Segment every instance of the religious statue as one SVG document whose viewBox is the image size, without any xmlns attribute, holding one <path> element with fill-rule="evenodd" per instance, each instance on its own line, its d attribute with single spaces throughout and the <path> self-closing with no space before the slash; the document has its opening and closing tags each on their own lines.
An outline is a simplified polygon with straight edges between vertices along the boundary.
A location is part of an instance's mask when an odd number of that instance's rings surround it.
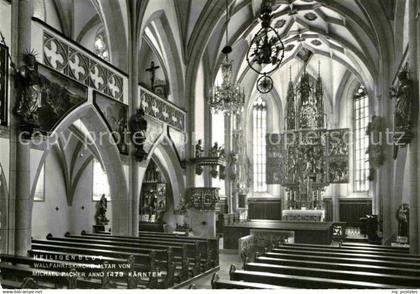
<svg viewBox="0 0 420 294">
<path fill-rule="evenodd" d="M 230 173 L 230 177 L 232 181 L 235 181 L 238 177 L 238 154 L 234 152 L 231 152 L 229 159 Z"/>
<path fill-rule="evenodd" d="M 136 114 L 132 115 L 129 120 L 129 128 L 132 142 L 136 150 L 133 154 L 137 161 L 140 162 L 147 158 L 147 153 L 144 149 L 144 145 L 146 140 L 147 122 L 145 118 L 145 111 L 141 108 L 137 110 Z"/>
<path fill-rule="evenodd" d="M 148 190 L 150 191 L 145 192 L 144 196 L 143 205 L 141 213 L 148 216 L 148 220 L 149 222 L 152 221 L 152 216 L 155 215 L 156 209 L 155 211 L 156 206 L 157 194 L 156 190 L 152 189 Z"/>
<path fill-rule="evenodd" d="M 413 117 L 414 111 L 414 107 L 413 102 L 415 98 L 413 92 L 413 87 L 412 82 L 409 77 L 409 73 L 406 66 L 402 71 L 398 73 L 399 84 L 397 88 L 392 87 L 390 93 L 392 98 L 396 98 L 396 105 L 394 117 L 394 127 L 396 132 L 394 139 L 399 138 L 399 142 L 395 143 L 406 144 L 410 142 L 412 135 L 411 130 L 413 126 L 414 122 Z"/>
<path fill-rule="evenodd" d="M 215 157 L 213 158 L 219 157 L 219 147 L 217 142 L 215 142 L 210 151 L 210 157 Z"/>
<path fill-rule="evenodd" d="M 383 140 L 382 136 L 383 131 L 383 118 L 373 115 L 372 120 L 368 125 L 366 132 L 369 138 L 369 145 L 366 153 L 369 157 L 369 167 L 370 165 L 368 179 L 370 181 L 372 181 L 375 179 L 376 169 L 382 165 L 385 159 L 382 142 Z"/>
<path fill-rule="evenodd" d="M 195 156 L 196 158 L 200 158 L 202 155 L 204 151 L 202 145 L 202 140 L 200 139 L 195 146 Z"/>
<path fill-rule="evenodd" d="M 10 63 L 16 74 L 16 81 L 18 89 L 18 102 L 15 111 L 18 116 L 22 119 L 22 123 L 27 126 L 31 126 L 32 128 L 39 127 L 38 111 L 41 106 L 42 88 L 42 82 L 40 74 L 38 72 L 38 67 L 35 54 L 32 52 L 24 55 L 23 60 L 25 64 L 18 69 L 14 63 Z"/>
<path fill-rule="evenodd" d="M 398 209 L 396 215 L 398 222 L 398 236 L 404 237 L 408 237 L 409 229 L 409 208 L 408 204 L 402 204 Z"/>
<path fill-rule="evenodd" d="M 218 150 L 218 154 L 220 158 L 225 158 L 225 150 L 223 146 L 220 146 Z"/>
<path fill-rule="evenodd" d="M 122 110 L 121 109 L 117 123 L 117 131 L 120 137 L 119 139 L 118 146 L 119 150 L 123 153 L 127 153 L 127 143 L 126 139 L 127 127 L 127 118 L 125 112 Z"/>
<path fill-rule="evenodd" d="M 164 216 L 166 209 L 166 204 L 164 199 L 162 199 L 158 201 L 156 211 L 156 216 L 157 214 L 156 221 L 159 223 L 163 223 L 164 221 Z"/>
<path fill-rule="evenodd" d="M 105 194 L 102 194 L 101 198 L 97 205 L 97 211 L 95 217 L 97 226 L 98 225 L 107 225 L 109 221 L 106 217 L 107 205 L 107 200 Z"/>
</svg>

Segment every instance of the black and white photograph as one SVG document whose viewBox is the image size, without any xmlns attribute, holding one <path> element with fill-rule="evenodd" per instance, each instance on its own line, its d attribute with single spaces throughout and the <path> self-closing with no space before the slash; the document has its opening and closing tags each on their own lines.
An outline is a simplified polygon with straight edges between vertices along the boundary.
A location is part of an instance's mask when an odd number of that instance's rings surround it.
<svg viewBox="0 0 420 294">
<path fill-rule="evenodd" d="M 417 294 L 420 288 L 420 15 L 420 0 L 0 0 L 0 294 L 41 294 L 90 290 L 120 292 L 182 289 L 217 292 L 244 288 L 250 292 L 312 293 L 319 290 L 331 293 L 350 293 L 361 289 L 364 293 Z"/>
</svg>

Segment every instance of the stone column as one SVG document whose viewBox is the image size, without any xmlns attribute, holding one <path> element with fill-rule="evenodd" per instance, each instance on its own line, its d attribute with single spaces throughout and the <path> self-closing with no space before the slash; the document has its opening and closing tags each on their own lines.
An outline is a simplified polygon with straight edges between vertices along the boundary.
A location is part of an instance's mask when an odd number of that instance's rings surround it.
<svg viewBox="0 0 420 294">
<path fill-rule="evenodd" d="M 22 255 L 26 255 L 29 248 L 30 250 L 31 240 L 32 200 L 30 197 L 30 189 L 31 185 L 30 176 L 30 141 L 21 139 L 19 135 L 19 122 L 12 114 L 11 119 L 11 133 L 10 140 L 11 150 L 15 149 L 16 153 L 11 155 L 11 166 L 10 170 L 11 176 L 11 184 L 15 187 L 14 194 L 11 190 L 11 203 L 14 199 L 15 210 L 14 227 L 15 232 L 14 237 L 14 249 L 16 254 Z M 18 61 L 16 66 L 22 65 L 22 58 L 26 51 L 31 49 L 31 20 L 33 8 L 33 1 L 31 0 L 12 1 L 12 26 L 13 38 L 12 51 L 14 59 Z M 11 100 L 11 108 L 12 110 L 18 99 L 14 90 Z"/>
<path fill-rule="evenodd" d="M 204 123 L 205 121 L 204 130 L 204 154 L 208 155 L 211 149 L 212 145 L 212 116 L 210 106 L 207 102 L 210 98 L 206 96 L 204 106 Z M 204 187 L 212 187 L 212 177 L 210 173 L 210 168 L 205 167 L 203 172 L 204 178 Z M 205 84 L 204 93 L 211 93 L 211 84 L 208 78 L 205 78 Z M 205 72 L 209 71 L 205 62 Z"/>
<path fill-rule="evenodd" d="M 415 135 L 412 141 L 408 146 L 407 155 L 407 164 L 409 164 L 409 178 L 406 182 L 408 185 L 408 189 L 410 197 L 409 241 L 410 245 L 410 253 L 418 255 L 420 252 L 420 226 L 419 211 L 418 213 L 420 198 L 418 184 L 418 175 L 420 172 L 420 168 L 418 165 L 418 153 L 420 152 L 418 149 L 418 140 L 420 133 L 419 127 L 420 125 L 417 121 L 417 125 Z M 420 44 L 420 21 L 418 11 L 419 8 L 417 0 L 409 0 L 409 6 L 408 10 L 409 14 L 409 27 L 410 53 L 409 57 L 410 63 L 410 76 L 414 82 L 413 97 L 417 98 L 414 109 L 418 109 L 420 103 L 419 100 L 419 70 L 418 65 L 420 64 L 419 59 L 418 52 Z"/>
<path fill-rule="evenodd" d="M 230 158 L 230 154 L 232 150 L 231 129 L 231 116 L 225 114 L 225 154 L 227 162 L 226 168 L 225 187 L 225 191 L 227 199 L 228 211 L 229 214 L 234 212 L 233 207 L 233 194 L 232 185 L 230 177 L 230 169 L 229 164 Z"/>
<path fill-rule="evenodd" d="M 379 202 L 379 211 L 382 212 L 383 243 L 388 244 L 395 238 L 397 231 L 397 221 L 395 216 L 395 212 L 399 205 L 398 201 L 395 198 L 393 186 L 394 165 L 393 154 L 393 146 L 390 144 L 385 144 L 384 149 L 384 156 L 385 160 L 383 165 L 378 169 L 377 174 L 376 191 Z M 385 128 L 391 130 L 393 129 L 392 118 L 393 116 L 392 101 L 389 94 L 389 88 L 392 82 L 390 76 L 390 69 L 391 65 L 385 60 L 382 60 L 379 74 L 380 78 L 376 91 L 378 99 L 378 113 L 385 118 Z"/>
<path fill-rule="evenodd" d="M 130 25 L 128 43 L 128 73 L 129 81 L 128 79 L 129 111 L 129 115 L 134 115 L 140 106 L 140 102 L 138 98 L 139 94 L 138 82 L 139 64 L 138 48 L 140 48 L 141 37 L 139 38 L 137 26 L 140 16 L 136 14 L 136 7 L 135 2 L 130 1 L 129 3 L 131 12 L 129 19 L 130 20 L 129 27 Z M 139 213 L 138 209 L 139 205 L 140 189 L 140 179 L 139 164 L 131 154 L 136 150 L 131 143 L 129 153 L 130 153 L 129 162 L 129 197 L 131 204 L 131 236 L 138 236 L 139 217 Z"/>
</svg>

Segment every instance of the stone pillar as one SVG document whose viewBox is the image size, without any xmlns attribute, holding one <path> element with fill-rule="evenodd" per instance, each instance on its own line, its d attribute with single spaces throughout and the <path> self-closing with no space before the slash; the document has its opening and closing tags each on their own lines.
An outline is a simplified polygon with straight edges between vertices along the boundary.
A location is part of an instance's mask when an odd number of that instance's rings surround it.
<svg viewBox="0 0 420 294">
<path fill-rule="evenodd" d="M 26 255 L 29 248 L 30 250 L 31 240 L 32 200 L 30 197 L 30 189 L 31 185 L 30 176 L 30 141 L 24 140 L 19 136 L 19 121 L 12 115 L 10 143 L 11 150 L 15 149 L 16 153 L 11 155 L 15 162 L 11 162 L 11 183 L 15 188 L 14 193 L 11 193 L 11 198 L 14 198 L 15 211 L 14 226 L 14 250 L 16 254 L 22 255 Z M 22 65 L 22 58 L 26 51 L 31 49 L 31 20 L 33 8 L 33 1 L 31 0 L 12 1 L 12 13 L 13 17 L 12 22 L 13 40 L 12 51 L 14 59 L 18 61 L 16 66 Z M 16 103 L 18 98 L 15 91 L 11 98 L 11 109 Z"/>
<path fill-rule="evenodd" d="M 418 164 L 418 153 L 420 152 L 418 149 L 418 140 L 420 133 L 419 127 L 420 125 L 417 121 L 417 125 L 415 135 L 412 141 L 408 146 L 406 164 L 409 164 L 409 178 L 406 182 L 408 185 L 408 189 L 410 197 L 409 233 L 410 253 L 417 255 L 420 254 L 420 221 L 419 206 L 420 198 L 418 186 L 418 175 L 420 172 Z M 420 64 L 419 59 L 418 52 L 420 44 L 420 21 L 418 13 L 419 6 L 418 5 L 417 0 L 409 0 L 409 6 L 408 10 L 409 14 L 409 27 L 410 53 L 409 57 L 410 63 L 410 76 L 414 82 L 413 96 L 417 98 L 414 109 L 418 109 L 420 103 L 419 100 L 419 70 L 418 65 Z"/>
<path fill-rule="evenodd" d="M 205 121 L 204 130 L 204 154 L 208 155 L 211 149 L 212 145 L 212 116 L 210 106 L 207 102 L 210 98 L 211 97 L 207 97 L 206 101 L 204 104 L 204 123 Z M 206 167 L 205 167 L 203 172 L 204 178 L 204 186 L 207 187 L 212 187 L 212 177 L 210 173 L 210 168 Z M 211 93 L 211 89 L 208 87 L 211 87 L 211 83 L 209 82 L 208 78 L 205 78 L 205 86 L 204 93 Z M 205 62 L 204 67 L 205 65 L 205 72 L 208 72 L 208 67 Z"/>
<path fill-rule="evenodd" d="M 225 114 L 225 154 L 227 162 L 226 168 L 225 187 L 225 191 L 227 199 L 228 211 L 228 213 L 232 213 L 234 212 L 233 207 L 233 194 L 232 185 L 230 177 L 230 169 L 229 164 L 230 158 L 230 154 L 232 150 L 231 129 L 231 116 Z"/>
<path fill-rule="evenodd" d="M 139 64 L 138 48 L 140 48 L 141 39 L 137 28 L 137 24 L 139 15 L 136 15 L 136 8 L 135 3 L 130 1 L 129 3 L 131 12 L 129 26 L 130 24 L 128 44 L 128 73 L 129 81 L 128 79 L 129 111 L 129 115 L 134 115 L 140 106 L 140 102 L 138 98 L 139 94 L 138 82 Z M 138 209 L 139 205 L 140 189 L 140 179 L 139 164 L 131 154 L 136 150 L 132 144 L 129 151 L 130 155 L 129 164 L 129 197 L 131 204 L 131 236 L 138 236 L 139 217 L 139 213 Z"/>
</svg>

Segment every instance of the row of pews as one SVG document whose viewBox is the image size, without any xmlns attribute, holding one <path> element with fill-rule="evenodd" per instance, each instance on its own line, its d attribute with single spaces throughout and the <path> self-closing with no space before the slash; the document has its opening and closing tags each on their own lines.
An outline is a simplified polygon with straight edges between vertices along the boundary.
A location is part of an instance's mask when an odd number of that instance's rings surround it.
<svg viewBox="0 0 420 294">
<path fill-rule="evenodd" d="M 3 288 L 22 288 L 59 289 L 63 288 L 72 289 L 159 289 L 174 288 L 218 267 L 219 259 L 218 240 L 176 235 L 168 233 L 140 232 L 139 237 L 115 236 L 108 234 L 83 233 L 79 235 L 73 235 L 68 233 L 63 237 L 55 237 L 50 234 L 43 240 L 33 239 L 28 256 L 0 255 L 1 284 Z"/>
<path fill-rule="evenodd" d="M 322 289 L 383 289 L 420 288 L 420 256 L 409 255 L 408 248 L 395 247 L 358 243 L 342 243 L 341 247 L 335 246 L 308 244 L 286 244 L 275 246 L 266 252 L 256 254 L 255 258 L 245 261 L 241 270 L 232 265 L 230 269 L 230 280 L 223 280 L 215 273 L 212 278 L 212 289 L 264 289 L 287 288 Z"/>
</svg>

